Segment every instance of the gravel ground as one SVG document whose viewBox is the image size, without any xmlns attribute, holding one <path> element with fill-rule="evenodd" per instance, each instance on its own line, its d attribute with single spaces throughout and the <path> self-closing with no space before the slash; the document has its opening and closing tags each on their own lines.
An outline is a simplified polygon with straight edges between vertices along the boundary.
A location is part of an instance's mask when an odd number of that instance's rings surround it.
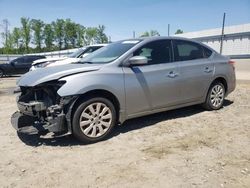
<svg viewBox="0 0 250 188">
<path fill-rule="evenodd" d="M 108 140 L 90 145 L 83 145 L 70 136 L 61 138 L 43 137 L 17 135 L 10 123 L 10 116 L 16 109 L 15 96 L 11 93 L 15 84 L 16 77 L 0 79 L 0 144 L 0 181 L 1 187 L 130 187 L 238 187 L 250 187 L 250 83 L 238 83 L 236 90 L 226 98 L 224 108 L 218 111 L 205 111 L 198 106 L 189 107 L 131 120 L 116 128 L 113 134 Z"/>
</svg>

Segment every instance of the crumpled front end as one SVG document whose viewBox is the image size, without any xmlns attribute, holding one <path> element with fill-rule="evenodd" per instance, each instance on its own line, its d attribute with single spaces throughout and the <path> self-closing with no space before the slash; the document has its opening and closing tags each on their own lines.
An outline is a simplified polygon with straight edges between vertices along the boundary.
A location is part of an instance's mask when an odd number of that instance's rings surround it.
<svg viewBox="0 0 250 188">
<path fill-rule="evenodd" d="M 70 121 L 69 114 L 69 109 L 75 98 L 76 97 L 61 97 L 57 94 L 57 90 L 64 84 L 64 82 L 52 81 L 33 87 L 25 87 L 21 86 L 20 89 L 21 92 L 17 98 L 18 111 L 13 114 L 11 118 L 11 122 L 13 127 L 19 132 L 27 134 L 43 134 L 49 132 L 59 133 L 62 134 L 71 133 Z"/>
</svg>

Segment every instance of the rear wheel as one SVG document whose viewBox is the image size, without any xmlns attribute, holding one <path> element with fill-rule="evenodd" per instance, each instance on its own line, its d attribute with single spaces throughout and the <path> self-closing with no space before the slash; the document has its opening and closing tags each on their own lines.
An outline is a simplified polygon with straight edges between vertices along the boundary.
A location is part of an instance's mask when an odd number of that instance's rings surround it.
<svg viewBox="0 0 250 188">
<path fill-rule="evenodd" d="M 210 88 L 207 95 L 206 101 L 203 105 L 204 108 L 208 110 L 216 110 L 220 109 L 223 105 L 225 96 L 225 89 L 224 85 L 220 82 L 214 82 L 210 87 Z"/>
<path fill-rule="evenodd" d="M 0 77 L 1 79 L 4 75 L 4 72 L 1 68 L 0 70 Z"/>
<path fill-rule="evenodd" d="M 74 114 L 73 119 L 73 133 L 76 138 L 85 143 L 91 143 L 99 141 L 104 139 L 111 131 L 115 124 L 116 120 L 116 113 L 114 105 L 107 99 L 105 98 L 100 97 L 96 97 L 87 100 L 80 104 L 77 108 Z"/>
</svg>

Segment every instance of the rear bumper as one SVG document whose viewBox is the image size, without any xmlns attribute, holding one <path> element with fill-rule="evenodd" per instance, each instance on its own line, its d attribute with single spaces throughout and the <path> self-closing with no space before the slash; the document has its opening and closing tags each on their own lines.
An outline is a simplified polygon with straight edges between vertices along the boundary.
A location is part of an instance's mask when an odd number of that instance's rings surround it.
<svg viewBox="0 0 250 188">
<path fill-rule="evenodd" d="M 18 132 L 31 135 L 36 134 L 40 134 L 48 132 L 61 133 L 67 132 L 66 119 L 64 114 L 60 114 L 53 118 L 48 118 L 48 120 L 46 121 L 41 121 L 36 117 L 26 115 L 18 111 L 14 113 L 11 118 L 11 123 L 12 125 Z"/>
<path fill-rule="evenodd" d="M 228 87 L 227 91 L 226 96 L 228 95 L 235 90 L 236 86 L 236 79 L 235 72 L 230 78 L 230 80 L 229 78 L 227 85 L 228 83 Z"/>
</svg>

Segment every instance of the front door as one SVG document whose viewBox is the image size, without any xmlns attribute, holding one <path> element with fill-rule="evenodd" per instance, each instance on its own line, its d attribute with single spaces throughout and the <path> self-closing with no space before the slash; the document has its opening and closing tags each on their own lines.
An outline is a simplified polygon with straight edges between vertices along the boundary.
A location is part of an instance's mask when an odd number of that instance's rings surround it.
<svg viewBox="0 0 250 188">
<path fill-rule="evenodd" d="M 179 100 L 180 95 L 179 86 L 179 72 L 177 63 L 172 62 L 172 46 L 170 40 L 160 40 L 158 41 L 150 42 L 134 52 L 132 56 L 144 56 L 148 58 L 148 64 L 146 65 L 126 67 L 123 68 L 125 76 L 126 103 L 128 116 L 144 112 L 162 108 L 173 105 L 177 104 Z"/>
</svg>

